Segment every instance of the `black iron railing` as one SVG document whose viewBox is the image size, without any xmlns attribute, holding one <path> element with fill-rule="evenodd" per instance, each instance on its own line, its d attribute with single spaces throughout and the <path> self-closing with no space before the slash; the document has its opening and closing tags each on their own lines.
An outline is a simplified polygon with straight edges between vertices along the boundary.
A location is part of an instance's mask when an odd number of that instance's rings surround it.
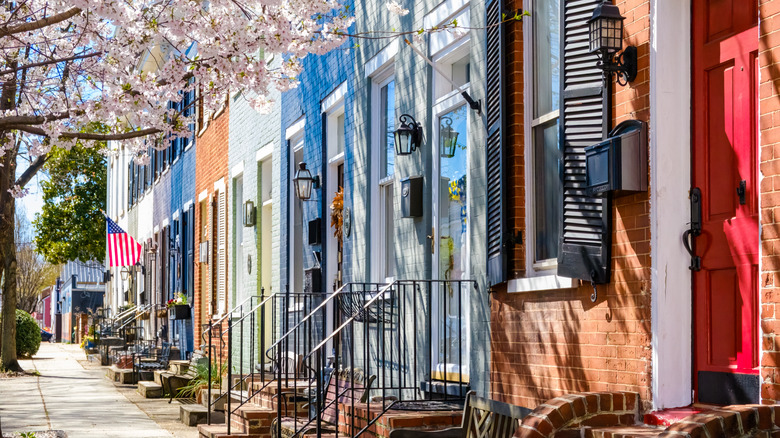
<svg viewBox="0 0 780 438">
<path fill-rule="evenodd" d="M 366 431 L 388 410 L 411 406 L 422 410 L 425 403 L 463 401 L 468 390 L 466 304 L 471 288 L 476 288 L 476 283 L 468 280 L 408 280 L 385 285 L 353 285 L 336 293 L 313 312 L 326 311 L 328 301 L 333 303 L 335 328 L 316 342 L 302 360 L 303 371 L 298 378 L 283 382 L 287 377 L 278 371 L 276 380 L 278 393 L 293 394 L 293 402 L 306 401 L 311 412 L 307 419 L 286 423 L 295 429 L 291 436 L 299 436 L 315 429 L 318 437 L 324 433 L 357 437 Z M 304 327 L 311 314 L 279 340 L 268 352 L 279 358 L 285 343 L 298 327 Z M 282 417 L 286 415 L 281 396 L 277 407 L 276 436 L 282 436 Z M 364 419 L 355 419 L 355 407 L 359 403 L 368 412 Z M 328 424 L 325 419 L 346 418 L 348 424 Z M 296 404 L 293 415 L 299 415 Z"/>
<path fill-rule="evenodd" d="M 249 297 L 221 318 L 206 327 L 203 333 L 204 346 L 208 360 L 208 381 L 218 383 L 216 396 L 212 392 L 212 386 L 207 387 L 208 406 L 207 421 L 210 425 L 212 413 L 219 405 L 224 403 L 226 416 L 249 401 L 252 397 L 270 385 L 273 380 L 273 368 L 276 364 L 262 355 L 269 345 L 274 344 L 284 330 L 308 314 L 326 295 L 321 293 L 305 293 L 287 292 L 282 294 L 276 293 L 266 296 L 262 290 L 261 295 Z"/>
</svg>

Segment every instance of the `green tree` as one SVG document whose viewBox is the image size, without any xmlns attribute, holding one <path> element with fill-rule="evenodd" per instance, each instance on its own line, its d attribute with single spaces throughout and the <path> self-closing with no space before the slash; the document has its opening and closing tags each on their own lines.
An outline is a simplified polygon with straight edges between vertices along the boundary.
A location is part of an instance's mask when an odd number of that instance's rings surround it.
<svg viewBox="0 0 780 438">
<path fill-rule="evenodd" d="M 105 146 L 87 147 L 78 144 L 69 150 L 58 148 L 51 151 L 45 166 L 49 179 L 41 182 L 44 204 L 41 212 L 37 214 L 33 222 L 36 232 L 35 242 L 36 250 L 51 264 L 61 264 L 71 260 L 87 261 L 104 259 L 106 242 L 105 221 L 100 210 L 105 209 L 106 197 L 106 159 L 98 150 Z"/>
</svg>

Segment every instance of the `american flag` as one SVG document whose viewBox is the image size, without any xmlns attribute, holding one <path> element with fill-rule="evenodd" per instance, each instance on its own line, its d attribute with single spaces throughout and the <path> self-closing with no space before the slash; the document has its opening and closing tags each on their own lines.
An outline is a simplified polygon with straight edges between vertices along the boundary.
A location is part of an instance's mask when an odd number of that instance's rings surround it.
<svg viewBox="0 0 780 438">
<path fill-rule="evenodd" d="M 115 267 L 132 266 L 139 260 L 142 249 L 142 245 L 138 243 L 120 227 L 108 217 L 106 217 L 107 231 L 107 242 L 110 267 Z"/>
</svg>

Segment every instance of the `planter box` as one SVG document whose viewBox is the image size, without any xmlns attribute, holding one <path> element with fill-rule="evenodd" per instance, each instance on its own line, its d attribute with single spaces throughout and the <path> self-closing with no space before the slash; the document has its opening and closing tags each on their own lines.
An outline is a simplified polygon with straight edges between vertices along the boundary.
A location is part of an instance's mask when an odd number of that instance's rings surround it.
<svg viewBox="0 0 780 438">
<path fill-rule="evenodd" d="M 174 320 L 183 320 L 191 318 L 191 310 L 189 305 L 183 304 L 185 305 L 175 305 L 168 308 L 168 314 L 170 318 Z"/>
</svg>

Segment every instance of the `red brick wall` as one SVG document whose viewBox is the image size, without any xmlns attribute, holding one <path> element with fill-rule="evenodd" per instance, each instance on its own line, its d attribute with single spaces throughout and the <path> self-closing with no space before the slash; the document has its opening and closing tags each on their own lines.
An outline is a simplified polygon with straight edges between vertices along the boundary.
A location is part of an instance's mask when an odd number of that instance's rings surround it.
<svg viewBox="0 0 780 438">
<path fill-rule="evenodd" d="M 611 284 L 599 287 L 599 300 L 592 304 L 589 298 L 593 289 L 588 285 L 565 290 L 512 293 L 500 289 L 491 295 L 491 397 L 519 405 L 533 407 L 563 393 L 589 391 L 629 391 L 638 392 L 646 410 L 651 396 L 651 369 L 649 192 L 615 199 L 613 204 Z M 649 0 L 623 0 L 616 2 L 625 18 L 625 44 L 637 46 L 639 55 L 639 75 L 628 87 L 614 86 L 613 125 L 632 117 L 649 122 Z M 509 89 L 511 117 L 509 157 L 512 157 L 510 185 L 510 222 L 516 230 L 522 230 L 525 242 L 525 209 L 523 113 L 522 25 L 511 22 L 509 32 Z M 525 247 L 518 245 L 509 264 L 515 277 L 523 277 L 525 268 Z M 522 8 L 522 1 L 514 0 L 507 5 L 508 10 Z"/>
<path fill-rule="evenodd" d="M 226 190 L 228 186 L 228 152 L 229 106 L 223 112 L 210 122 L 205 131 L 197 140 L 196 147 L 196 197 L 205 190 L 211 195 L 214 191 L 214 184 L 218 179 L 224 178 Z M 196 202 L 195 207 L 195 287 L 194 308 L 196 328 L 200 333 L 202 325 L 209 320 L 210 316 L 203 313 L 203 309 L 208 310 L 209 290 L 209 283 L 203 284 L 202 279 L 202 270 L 208 270 L 210 265 L 199 263 L 200 255 L 201 232 L 203 225 L 201 219 L 200 202 Z M 207 303 L 204 308 L 204 299 Z"/>
<path fill-rule="evenodd" d="M 780 0 L 759 0 L 759 101 L 758 105 L 759 119 L 760 180 L 761 262 L 761 304 L 762 350 L 761 362 L 762 386 L 761 397 L 763 403 L 780 403 L 780 339 L 776 339 L 780 331 L 779 308 L 780 298 L 780 85 Z"/>
</svg>

